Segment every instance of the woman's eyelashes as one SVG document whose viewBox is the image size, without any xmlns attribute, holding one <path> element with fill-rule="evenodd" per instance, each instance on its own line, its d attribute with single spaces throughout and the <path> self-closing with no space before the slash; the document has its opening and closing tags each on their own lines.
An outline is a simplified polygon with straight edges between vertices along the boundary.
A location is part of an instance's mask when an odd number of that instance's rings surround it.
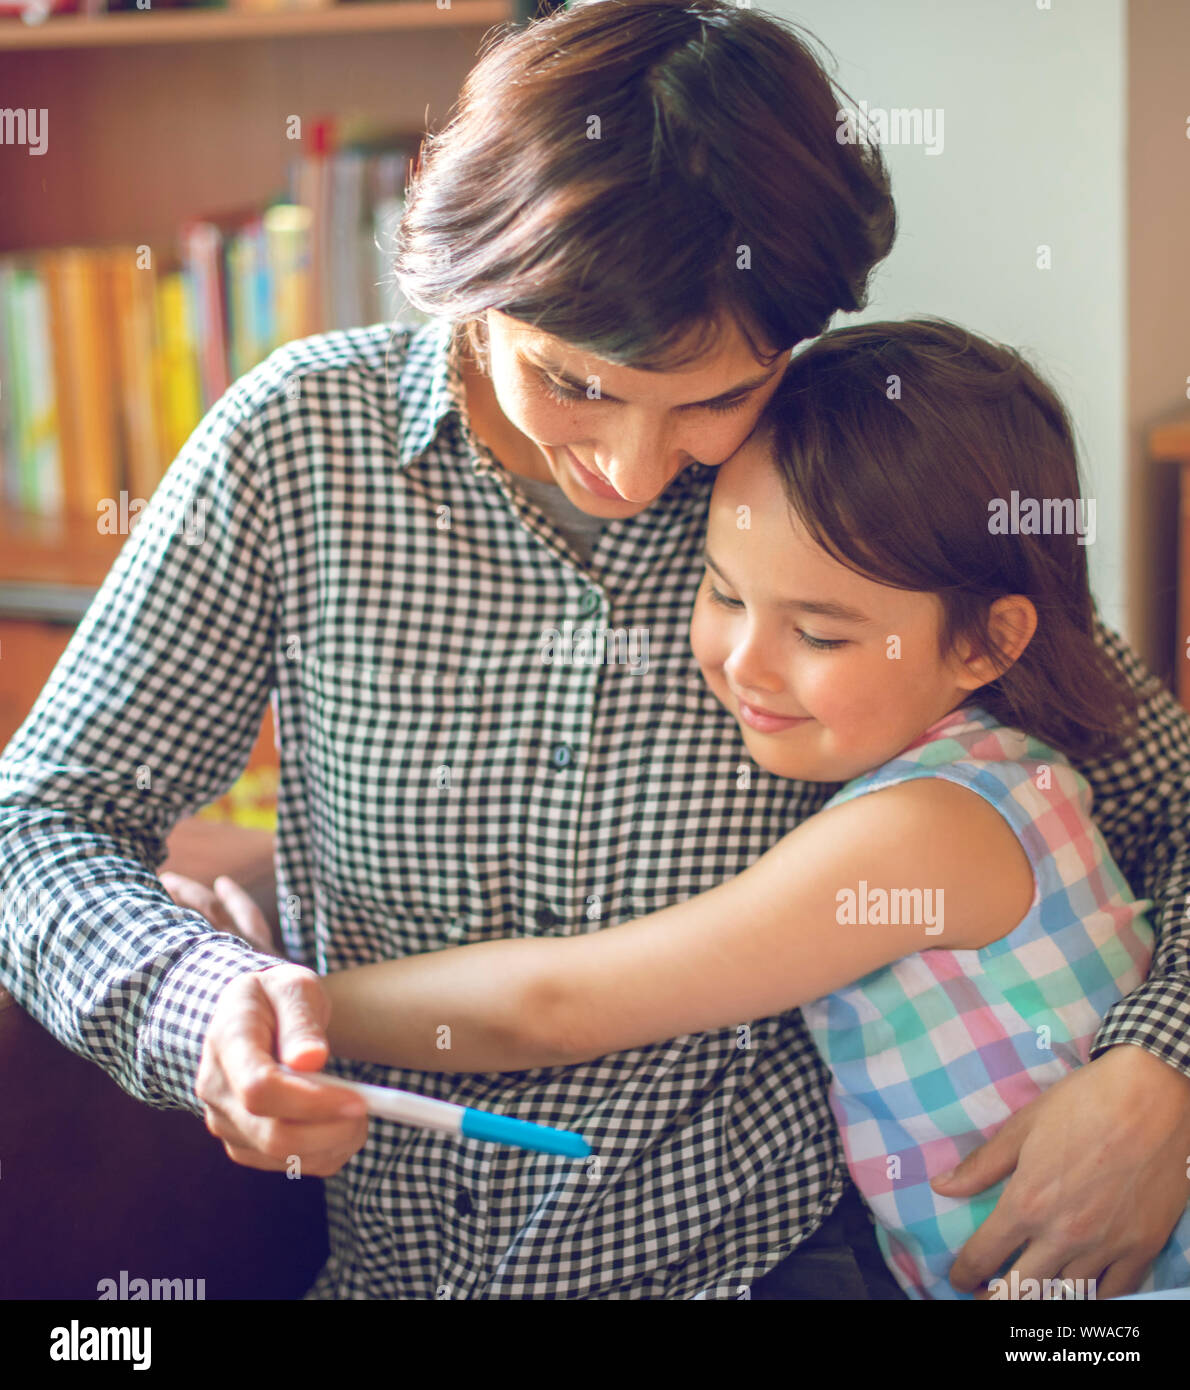
<svg viewBox="0 0 1190 1390">
<path fill-rule="evenodd" d="M 848 644 L 846 639 L 823 639 L 814 637 L 800 628 L 796 630 L 797 639 L 812 649 L 821 651 L 837 649 Z M 720 606 L 733 611 L 743 610 L 744 605 L 741 600 L 730 598 L 718 591 L 712 583 L 708 583 L 708 590 L 711 601 Z"/>
<path fill-rule="evenodd" d="M 586 391 L 571 387 L 564 383 L 559 382 L 546 373 L 540 373 L 538 379 L 552 398 L 560 402 L 571 402 L 588 398 Z"/>
<path fill-rule="evenodd" d="M 589 396 L 587 390 L 559 381 L 548 373 L 540 372 L 537 379 L 550 397 L 560 403 L 570 403 L 588 399 L 596 401 L 601 399 L 600 395 Z M 701 407 L 713 413 L 726 413 L 742 408 L 753 394 L 749 392 L 742 395 L 729 398 L 723 401 L 711 403 Z"/>
</svg>

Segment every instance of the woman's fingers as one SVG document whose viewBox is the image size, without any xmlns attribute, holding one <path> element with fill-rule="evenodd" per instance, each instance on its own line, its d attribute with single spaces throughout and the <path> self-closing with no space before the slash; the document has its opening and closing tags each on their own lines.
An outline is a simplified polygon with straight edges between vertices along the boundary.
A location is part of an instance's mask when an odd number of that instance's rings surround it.
<svg viewBox="0 0 1190 1390">
<path fill-rule="evenodd" d="M 330 1016 L 330 1002 L 321 986 L 315 994 L 309 989 L 305 972 L 266 971 L 261 977 L 261 981 L 272 1002 L 276 1018 L 275 1053 L 282 1063 L 303 1070 L 316 1070 L 324 1066 L 329 1057 L 329 1046 L 326 1029 Z M 321 1090 L 313 1083 L 303 1083 L 302 1090 Z"/>
<path fill-rule="evenodd" d="M 1116 1298 L 1136 1291 L 1147 1273 L 1153 1258 L 1151 1254 L 1145 1253 L 1125 1255 L 1118 1259 L 1105 1271 L 1097 1284 L 1095 1296 L 1098 1300 Z"/>
<path fill-rule="evenodd" d="M 367 1119 L 362 1099 L 353 1094 L 307 1082 L 280 1065 L 279 1049 L 318 1066 L 326 1057 L 325 1023 L 330 1008 L 317 975 L 299 966 L 280 965 L 234 979 L 221 994 L 205 1039 L 196 1087 L 209 1131 L 221 1139 L 230 1158 L 245 1166 L 275 1171 L 287 1168 L 296 1156 L 305 1172 L 324 1177 L 335 1173 L 366 1141 Z"/>
<path fill-rule="evenodd" d="M 1002 1195 L 999 1204 L 964 1245 L 952 1264 L 949 1279 L 953 1287 L 960 1292 L 975 1292 L 995 1275 L 1028 1242 L 1029 1232 L 1026 1221 L 1018 1217 Z"/>
</svg>

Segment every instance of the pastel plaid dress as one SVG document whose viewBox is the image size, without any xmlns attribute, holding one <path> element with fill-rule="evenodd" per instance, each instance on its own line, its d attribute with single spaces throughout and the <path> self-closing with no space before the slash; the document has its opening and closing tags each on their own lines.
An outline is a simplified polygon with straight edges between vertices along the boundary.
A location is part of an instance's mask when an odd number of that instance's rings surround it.
<svg viewBox="0 0 1190 1390">
<path fill-rule="evenodd" d="M 949 1170 L 1036 1096 L 1086 1060 L 1105 1012 L 1145 979 L 1153 948 L 1153 932 L 1144 914 L 1152 902 L 1135 899 L 1092 821 L 1089 785 L 1059 753 L 974 706 L 950 712 L 887 764 L 846 784 L 827 804 L 832 806 L 911 779 L 936 776 L 969 788 L 997 809 L 1016 833 L 1034 870 L 1035 895 L 1027 916 L 1005 938 L 979 950 L 924 949 L 802 1009 L 812 1037 L 833 1075 L 830 1097 L 852 1177 L 875 1216 L 880 1247 L 895 1277 L 911 1298 L 960 1299 L 946 1277 L 956 1253 L 993 1209 L 1005 1181 L 972 1199 L 948 1199 L 933 1193 L 928 1180 Z M 1140 1286 L 1143 1292 L 1190 1284 L 1190 1208 Z M 876 930 L 877 900 L 869 897 L 872 915 L 840 930 Z"/>
</svg>

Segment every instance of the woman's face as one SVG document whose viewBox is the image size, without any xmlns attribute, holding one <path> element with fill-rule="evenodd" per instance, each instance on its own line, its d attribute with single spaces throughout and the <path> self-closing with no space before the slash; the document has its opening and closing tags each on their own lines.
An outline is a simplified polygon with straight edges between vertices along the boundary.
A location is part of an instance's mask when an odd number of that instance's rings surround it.
<svg viewBox="0 0 1190 1390">
<path fill-rule="evenodd" d="M 768 398 L 774 393 L 789 359 L 785 353 L 767 369 L 758 362 L 734 323 L 725 328 L 713 349 L 680 371 L 662 373 L 611 364 L 492 309 L 487 314 L 491 389 L 506 420 L 541 452 L 550 475 L 573 504 L 591 515 L 612 519 L 633 516 L 648 507 L 692 461 L 716 466 L 728 458 L 751 432 Z"/>
</svg>

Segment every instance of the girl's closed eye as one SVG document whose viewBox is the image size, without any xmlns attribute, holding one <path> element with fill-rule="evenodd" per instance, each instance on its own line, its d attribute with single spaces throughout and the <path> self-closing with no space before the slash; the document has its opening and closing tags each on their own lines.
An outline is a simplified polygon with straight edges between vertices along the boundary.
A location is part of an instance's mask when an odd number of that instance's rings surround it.
<svg viewBox="0 0 1190 1390">
<path fill-rule="evenodd" d="M 712 602 L 723 607 L 735 610 L 742 609 L 744 605 L 741 600 L 727 597 L 718 591 L 712 582 L 708 581 L 708 589 Z"/>
<path fill-rule="evenodd" d="M 815 637 L 799 628 L 797 632 L 798 640 L 814 650 L 824 651 L 837 649 L 848 644 L 848 639 L 825 639 Z M 738 611 L 744 607 L 742 600 L 728 597 L 717 590 L 712 582 L 708 581 L 709 595 L 713 603 L 731 610 Z"/>
<path fill-rule="evenodd" d="M 797 629 L 798 639 L 814 650 L 832 650 L 840 648 L 848 644 L 847 639 L 827 639 L 815 638 L 801 629 Z"/>
</svg>

